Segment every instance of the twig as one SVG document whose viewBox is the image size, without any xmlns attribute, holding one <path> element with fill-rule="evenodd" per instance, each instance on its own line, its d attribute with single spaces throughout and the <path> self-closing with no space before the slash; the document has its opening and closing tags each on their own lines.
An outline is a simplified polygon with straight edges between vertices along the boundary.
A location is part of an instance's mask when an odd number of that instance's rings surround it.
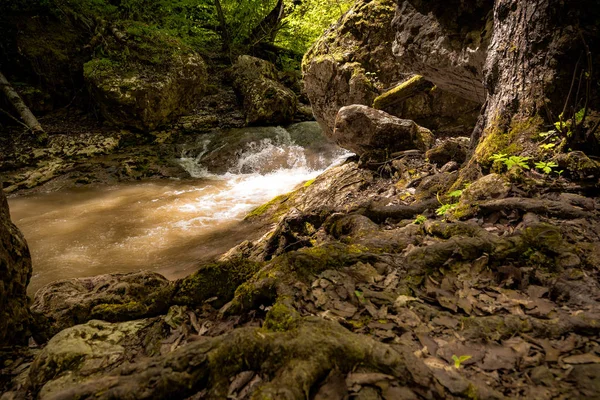
<svg viewBox="0 0 600 400">
<path fill-rule="evenodd" d="M 13 116 L 8 112 L 0 108 L 0 112 L 4 113 L 6 115 L 13 120 L 24 127 L 28 130 L 31 131 L 32 129 L 21 121 L 16 118 Z"/>
</svg>

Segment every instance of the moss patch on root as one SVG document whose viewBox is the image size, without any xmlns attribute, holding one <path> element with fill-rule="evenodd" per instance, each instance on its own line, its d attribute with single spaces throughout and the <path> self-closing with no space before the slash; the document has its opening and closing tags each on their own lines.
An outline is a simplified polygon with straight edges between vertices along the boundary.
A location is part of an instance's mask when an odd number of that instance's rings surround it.
<svg viewBox="0 0 600 400">
<path fill-rule="evenodd" d="M 172 302 L 173 304 L 188 305 L 197 305 L 212 297 L 217 297 L 214 303 L 217 306 L 222 306 L 232 298 L 237 288 L 259 271 L 263 264 L 240 258 L 208 264 L 203 266 L 195 273 L 177 282 L 177 289 Z"/>
<path fill-rule="evenodd" d="M 495 154 L 519 155 L 524 149 L 524 143 L 531 141 L 542 129 L 543 121 L 541 117 L 537 115 L 529 118 L 513 118 L 507 130 L 506 125 L 499 116 L 493 119 L 484 132 L 483 139 L 477 147 L 475 151 L 475 156 L 478 162 L 483 165 L 488 167 L 492 164 L 490 157 Z"/>
</svg>

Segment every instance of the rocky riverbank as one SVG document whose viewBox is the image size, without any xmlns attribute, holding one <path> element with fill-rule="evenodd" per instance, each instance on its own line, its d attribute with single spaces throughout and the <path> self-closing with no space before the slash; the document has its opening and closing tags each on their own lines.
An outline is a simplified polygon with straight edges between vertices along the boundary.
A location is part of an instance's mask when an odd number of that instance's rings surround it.
<svg viewBox="0 0 600 400">
<path fill-rule="evenodd" d="M 589 119 L 571 122 L 571 132 L 540 115 L 540 100 L 552 114 L 565 105 L 538 98 L 540 88 L 523 79 L 518 88 L 513 85 L 521 60 L 534 70 L 547 73 L 544 89 L 554 98 L 566 98 L 569 91 L 561 67 L 572 21 L 580 21 L 586 34 L 599 27 L 582 14 L 589 4 L 570 8 L 561 21 L 552 20 L 553 3 L 545 0 L 535 7 L 524 1 L 456 2 L 449 10 L 423 1 L 388 2 L 363 0 L 314 46 L 304 60 L 305 88 L 319 123 L 330 137 L 358 154 L 290 193 L 279 197 L 249 213 L 244 223 L 271 227 L 259 240 L 246 241 L 184 279 L 169 281 L 157 274 L 145 272 L 60 281 L 39 291 L 30 308 L 9 317 L 25 332 L 17 337 L 4 336 L 4 342 L 32 338 L 28 347 L 14 347 L 2 354 L 4 398 L 69 399 L 73 398 L 294 399 L 581 398 L 598 399 L 600 387 L 600 162 L 595 152 L 598 96 L 588 97 Z M 7 253 L 1 263 L 18 269 L 20 281 L 10 274 L 3 282 L 19 282 L 10 293 L 22 305 L 29 267 L 19 234 L 5 221 L 3 240 Z M 261 71 L 246 94 L 285 91 L 267 80 L 272 73 L 258 61 Z M 521 41 L 527 14 L 562 28 L 546 30 L 535 24 L 536 45 Z M 277 119 L 284 113 L 266 113 L 253 107 L 244 117 L 247 122 L 262 114 Z M 581 33 L 596 58 L 599 41 Z M 499 45 L 514 39 L 514 50 Z M 506 33 L 507 20 L 516 28 Z M 499 57 L 504 52 L 523 57 Z"/>
</svg>

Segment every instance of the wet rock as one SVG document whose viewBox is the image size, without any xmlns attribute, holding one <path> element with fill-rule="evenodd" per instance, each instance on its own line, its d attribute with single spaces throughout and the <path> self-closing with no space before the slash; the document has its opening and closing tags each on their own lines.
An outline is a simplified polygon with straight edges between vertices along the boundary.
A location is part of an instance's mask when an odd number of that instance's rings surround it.
<svg viewBox="0 0 600 400">
<path fill-rule="evenodd" d="M 296 95 L 279 81 L 277 72 L 274 65 L 262 59 L 244 55 L 239 57 L 233 69 L 234 87 L 242 98 L 247 124 L 284 124 L 292 121 L 297 109 L 297 100 Z"/>
<path fill-rule="evenodd" d="M 466 159 L 468 148 L 468 138 L 457 138 L 455 139 L 450 139 L 445 141 L 439 145 L 434 147 L 426 152 L 426 158 L 439 167 L 441 167 L 450 162 L 453 161 L 461 165 Z"/>
<path fill-rule="evenodd" d="M 37 292 L 32 307 L 32 311 L 38 322 L 39 328 L 37 335 L 43 340 L 51 337 L 63 329 L 95 319 L 117 322 L 157 315 L 167 309 L 173 288 L 169 281 L 161 275 L 151 272 L 143 272 L 124 274 L 110 274 L 87 278 L 81 278 L 58 281 L 44 287 Z"/>
<path fill-rule="evenodd" d="M 126 43 L 110 43 L 119 49 L 115 54 L 123 52 L 123 45 L 129 49 L 130 55 L 125 59 L 95 58 L 84 65 L 84 76 L 93 100 L 97 105 L 103 117 L 114 125 L 131 127 L 146 131 L 152 130 L 189 110 L 196 100 L 204 91 L 207 80 L 206 66 L 204 60 L 196 53 L 183 44 L 161 36 L 148 37 L 142 36 L 130 38 Z M 141 49 L 134 44 L 138 39 L 150 44 Z"/>
<path fill-rule="evenodd" d="M 413 149 L 426 151 L 430 145 L 431 133 L 410 120 L 403 120 L 381 111 L 363 105 L 352 105 L 341 108 L 337 116 L 333 138 L 336 143 L 342 147 L 361 155 L 368 154 L 380 158 L 385 158 L 394 152 Z"/>
<path fill-rule="evenodd" d="M 28 308 L 28 299 L 26 293 L 26 288 L 31 277 L 32 270 L 30 253 L 26 242 L 23 236 L 16 226 L 11 221 L 8 206 L 4 193 L 0 189 L 0 347 L 12 344 L 25 344 L 28 338 L 28 334 L 31 322 L 31 315 Z"/>
</svg>

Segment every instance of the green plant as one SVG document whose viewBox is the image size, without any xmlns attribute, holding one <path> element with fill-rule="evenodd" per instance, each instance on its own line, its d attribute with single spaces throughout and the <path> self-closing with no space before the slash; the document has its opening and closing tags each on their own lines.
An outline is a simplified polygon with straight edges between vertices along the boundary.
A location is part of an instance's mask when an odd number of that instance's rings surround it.
<svg viewBox="0 0 600 400">
<path fill-rule="evenodd" d="M 540 147 L 541 148 L 544 150 L 549 150 L 555 147 L 556 145 L 556 143 L 547 143 L 545 144 L 541 144 Z"/>
<path fill-rule="evenodd" d="M 445 215 L 448 212 L 452 210 L 457 207 L 457 203 L 452 203 L 454 204 L 443 204 L 437 209 L 436 210 L 436 215 L 441 216 Z"/>
<path fill-rule="evenodd" d="M 414 224 L 419 225 L 423 224 L 427 219 L 428 218 L 423 215 L 420 215 L 419 213 L 413 222 Z"/>
<path fill-rule="evenodd" d="M 537 162 L 536 161 L 535 166 L 537 169 L 541 169 L 544 173 L 549 174 L 552 172 L 553 168 L 558 167 L 558 166 L 559 165 L 552 161 L 548 161 L 550 162 Z"/>
<path fill-rule="evenodd" d="M 458 198 L 462 196 L 463 190 L 456 190 L 449 193 L 448 196 L 454 198 Z"/>
<path fill-rule="evenodd" d="M 491 161 L 496 162 L 496 161 L 504 163 L 508 170 L 511 170 L 513 167 L 518 166 L 522 168 L 528 169 L 529 167 L 528 161 L 530 160 L 530 157 L 516 156 L 510 156 L 500 153 L 498 153 L 491 156 L 490 159 Z"/>
<path fill-rule="evenodd" d="M 454 367 L 458 369 L 459 368 L 460 368 L 462 363 L 472 358 L 472 356 L 467 355 L 463 355 L 459 357 L 453 354 L 452 359 L 454 362 Z"/>
</svg>

